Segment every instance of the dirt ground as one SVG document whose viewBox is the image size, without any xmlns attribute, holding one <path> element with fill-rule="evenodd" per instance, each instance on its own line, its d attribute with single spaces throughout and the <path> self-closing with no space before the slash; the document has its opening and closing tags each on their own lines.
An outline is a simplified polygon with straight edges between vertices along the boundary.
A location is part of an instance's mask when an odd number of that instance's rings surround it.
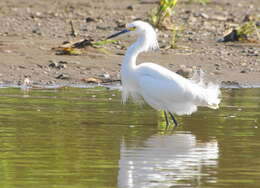
<svg viewBox="0 0 260 188">
<path fill-rule="evenodd" d="M 156 6 L 158 1 L 150 0 L 97 0 L 93 1 L 87 0 L 46 0 L 42 1 L 16 0 L 0 0 L 0 84 L 22 84 L 27 76 L 33 85 L 78 84 L 85 84 L 89 78 L 95 78 L 107 81 L 119 80 L 120 65 L 127 46 L 134 40 L 128 36 L 122 37 L 118 43 L 105 45 L 103 49 L 86 49 L 82 55 L 57 55 L 53 48 L 58 47 L 66 41 L 75 41 L 80 39 L 91 38 L 95 40 L 100 40 L 124 28 L 124 24 L 137 19 L 147 21 L 151 12 Z M 201 68 L 205 73 L 207 80 L 220 83 L 229 83 L 245 85 L 260 85 L 260 43 L 249 43 L 235 42 L 223 43 L 217 42 L 227 28 L 235 27 L 242 24 L 246 15 L 254 16 L 260 13 L 260 0 L 212 0 L 208 4 L 190 3 L 185 0 L 180 0 L 172 18 L 175 25 L 183 28 L 177 40 L 177 49 L 165 49 L 171 41 L 171 33 L 167 31 L 158 31 L 158 38 L 161 50 L 143 54 L 138 58 L 138 62 L 148 61 L 160 64 L 174 71 L 191 73 Z M 76 33 L 76 37 L 71 36 L 71 20 Z"/>
</svg>

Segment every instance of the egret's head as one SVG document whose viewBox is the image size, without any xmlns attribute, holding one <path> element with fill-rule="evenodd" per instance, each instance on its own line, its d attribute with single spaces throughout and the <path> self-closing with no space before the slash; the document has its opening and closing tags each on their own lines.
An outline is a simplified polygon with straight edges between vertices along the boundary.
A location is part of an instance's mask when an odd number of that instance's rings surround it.
<svg viewBox="0 0 260 188">
<path fill-rule="evenodd" d="M 129 33 L 135 35 L 136 35 L 141 38 L 139 39 L 144 39 L 145 51 L 147 51 L 151 49 L 158 49 L 159 47 L 158 48 L 157 36 L 155 31 L 153 27 L 148 23 L 143 21 L 138 20 L 126 25 L 126 29 L 123 30 L 108 37 L 107 39 L 113 38 L 120 35 L 125 33 Z"/>
</svg>

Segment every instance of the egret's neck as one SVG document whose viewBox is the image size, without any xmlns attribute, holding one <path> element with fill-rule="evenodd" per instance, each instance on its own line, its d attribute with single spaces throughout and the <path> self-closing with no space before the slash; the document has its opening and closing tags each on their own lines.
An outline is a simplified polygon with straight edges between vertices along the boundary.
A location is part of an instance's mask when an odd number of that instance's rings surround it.
<svg viewBox="0 0 260 188">
<path fill-rule="evenodd" d="M 129 70 L 129 71 L 133 70 L 136 66 L 136 61 L 137 57 L 143 50 L 145 43 L 145 38 L 143 37 L 139 37 L 138 40 L 127 49 L 126 54 L 123 61 L 122 69 Z"/>
</svg>

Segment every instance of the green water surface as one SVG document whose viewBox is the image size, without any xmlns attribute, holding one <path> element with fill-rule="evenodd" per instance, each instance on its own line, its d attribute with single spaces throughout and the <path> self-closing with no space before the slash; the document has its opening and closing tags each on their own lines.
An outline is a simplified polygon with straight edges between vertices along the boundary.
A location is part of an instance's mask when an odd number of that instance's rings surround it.
<svg viewBox="0 0 260 188">
<path fill-rule="evenodd" d="M 153 110 L 146 106 L 141 107 L 130 103 L 125 105 L 121 104 L 119 91 L 102 88 L 81 89 L 77 88 L 47 89 L 25 91 L 11 88 L 1 88 L 0 93 L 0 188 L 113 188 L 117 187 L 126 188 L 155 188 L 174 187 L 183 188 L 187 187 L 248 188 L 260 188 L 260 89 L 223 89 L 221 108 L 217 110 L 202 108 L 191 116 L 176 116 L 181 125 L 175 130 L 165 130 L 165 122 L 161 113 Z"/>
</svg>

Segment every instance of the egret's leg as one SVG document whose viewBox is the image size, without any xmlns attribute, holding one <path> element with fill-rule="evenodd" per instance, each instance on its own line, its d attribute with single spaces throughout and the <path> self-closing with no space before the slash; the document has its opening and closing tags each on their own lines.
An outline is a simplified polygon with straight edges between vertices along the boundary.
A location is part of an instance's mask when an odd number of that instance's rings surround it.
<svg viewBox="0 0 260 188">
<path fill-rule="evenodd" d="M 166 122 L 166 126 L 167 128 L 169 124 L 168 115 L 167 117 L 167 112 L 165 110 L 164 113 Z"/>
<path fill-rule="evenodd" d="M 178 126 L 178 122 L 177 121 L 171 112 L 169 112 L 170 115 L 175 125 L 176 128 Z"/>
</svg>

